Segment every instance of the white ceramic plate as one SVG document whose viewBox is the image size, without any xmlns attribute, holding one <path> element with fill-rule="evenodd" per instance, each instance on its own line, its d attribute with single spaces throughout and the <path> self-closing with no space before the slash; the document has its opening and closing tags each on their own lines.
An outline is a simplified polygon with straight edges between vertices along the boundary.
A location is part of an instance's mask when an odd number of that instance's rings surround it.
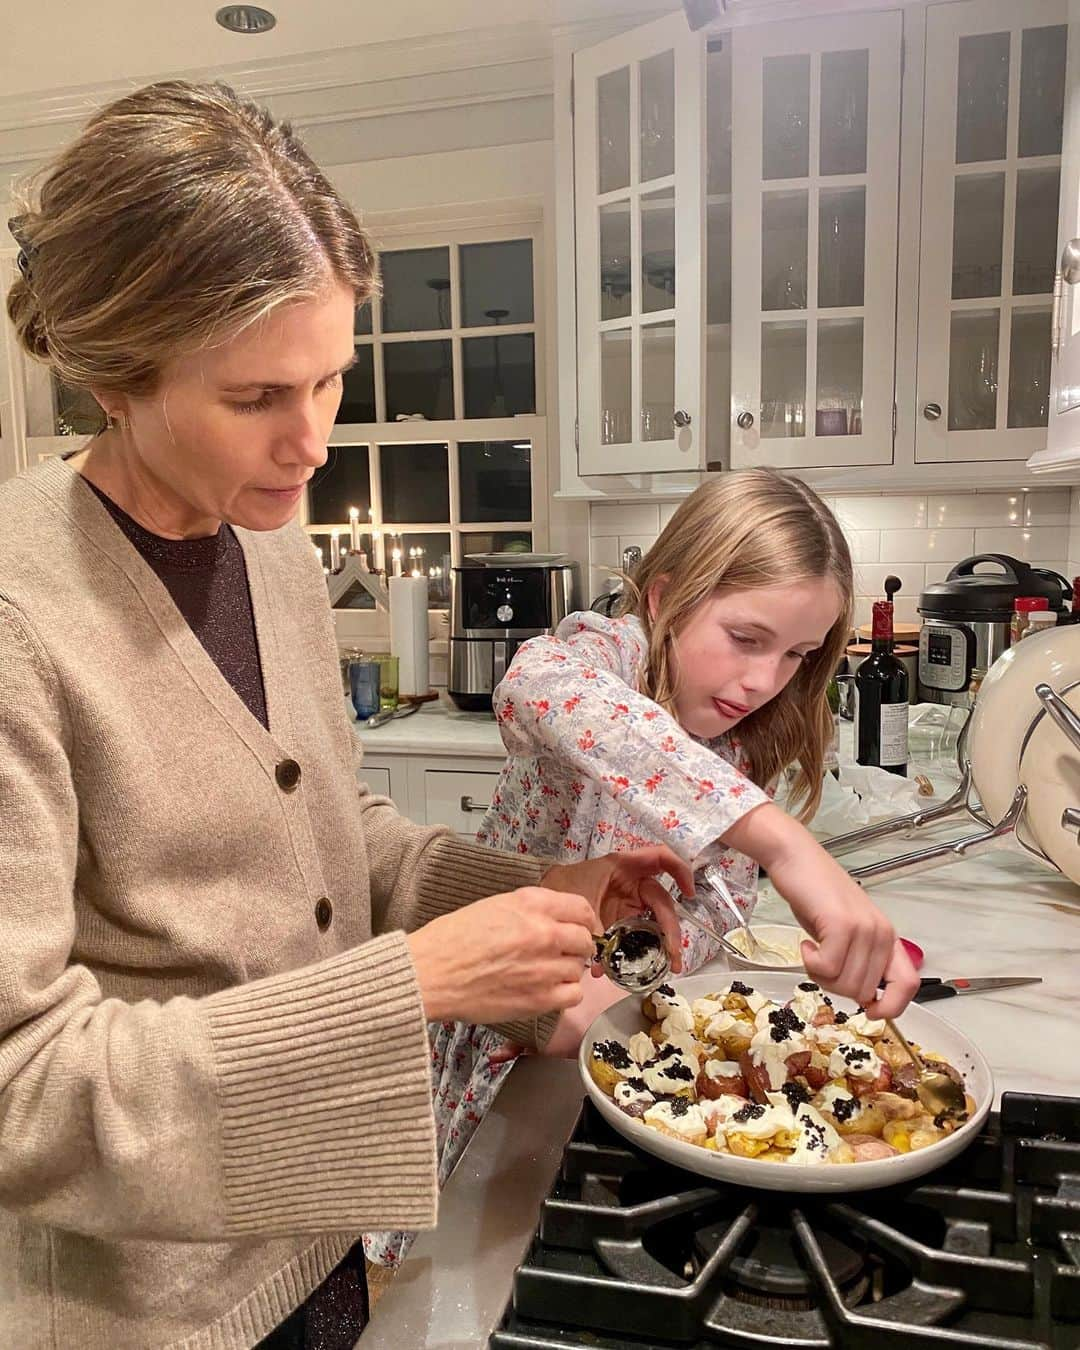
<svg viewBox="0 0 1080 1350">
<path fill-rule="evenodd" d="M 982 1054 L 960 1031 L 925 1008 L 912 1004 L 898 1021 L 906 1036 L 945 1058 L 962 1073 L 977 1109 L 971 1119 L 947 1138 L 927 1148 L 883 1160 L 857 1163 L 801 1166 L 764 1162 L 714 1152 L 661 1133 L 622 1112 L 592 1079 L 587 1062 L 594 1041 L 615 1038 L 626 1044 L 633 1033 L 647 1029 L 649 1022 L 640 1009 L 641 998 L 635 994 L 610 1007 L 595 1020 L 582 1040 L 578 1064 L 587 1092 L 605 1119 L 631 1142 L 671 1164 L 713 1178 L 755 1188 L 796 1192 L 845 1192 L 880 1188 L 914 1179 L 943 1165 L 971 1142 L 991 1108 L 994 1092 L 991 1070 Z M 797 974 L 761 974 L 746 982 L 773 1001 L 787 1001 L 799 980 Z M 674 987 L 691 1001 L 725 985 L 725 976 L 713 974 L 672 980 Z M 853 1012 L 856 1006 L 845 999 L 833 998 L 837 1008 Z"/>
</svg>

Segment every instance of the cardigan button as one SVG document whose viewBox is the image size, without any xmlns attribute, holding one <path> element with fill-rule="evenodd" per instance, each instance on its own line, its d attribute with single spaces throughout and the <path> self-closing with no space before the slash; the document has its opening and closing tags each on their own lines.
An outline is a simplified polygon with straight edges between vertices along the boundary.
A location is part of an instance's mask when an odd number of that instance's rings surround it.
<svg viewBox="0 0 1080 1350">
<path fill-rule="evenodd" d="M 287 793 L 294 792 L 301 780 L 301 767 L 294 759 L 286 759 L 276 764 L 275 773 L 276 781 L 281 790 Z"/>
<path fill-rule="evenodd" d="M 315 917 L 317 926 L 320 932 L 325 932 L 331 925 L 333 914 L 332 902 L 326 897 L 322 897 L 315 904 Z"/>
</svg>

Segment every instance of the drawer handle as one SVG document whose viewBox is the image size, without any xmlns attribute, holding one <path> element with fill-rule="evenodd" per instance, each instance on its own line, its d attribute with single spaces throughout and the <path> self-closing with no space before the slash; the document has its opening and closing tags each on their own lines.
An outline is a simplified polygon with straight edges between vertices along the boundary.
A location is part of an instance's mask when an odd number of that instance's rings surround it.
<svg viewBox="0 0 1080 1350">
<path fill-rule="evenodd" d="M 487 812 L 490 808 L 490 803 L 475 803 L 471 795 L 463 795 L 460 800 L 460 808 L 464 813 L 482 812 Z"/>
</svg>

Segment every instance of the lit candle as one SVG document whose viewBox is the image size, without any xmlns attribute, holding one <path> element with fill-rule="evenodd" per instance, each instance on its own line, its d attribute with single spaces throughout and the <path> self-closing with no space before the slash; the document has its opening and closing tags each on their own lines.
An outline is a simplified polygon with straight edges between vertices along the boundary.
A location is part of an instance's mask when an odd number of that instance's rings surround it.
<svg viewBox="0 0 1080 1350">
<path fill-rule="evenodd" d="M 350 547 L 353 552 L 360 552 L 359 510 L 354 506 L 349 508 L 350 532 Z"/>
<path fill-rule="evenodd" d="M 335 530 L 331 532 L 330 541 L 330 568 L 333 573 L 337 573 L 341 568 L 342 562 L 341 558 L 340 537 L 340 532 Z"/>
<path fill-rule="evenodd" d="M 392 575 L 396 577 L 402 576 L 402 554 L 400 548 L 396 547 L 392 549 Z"/>
</svg>

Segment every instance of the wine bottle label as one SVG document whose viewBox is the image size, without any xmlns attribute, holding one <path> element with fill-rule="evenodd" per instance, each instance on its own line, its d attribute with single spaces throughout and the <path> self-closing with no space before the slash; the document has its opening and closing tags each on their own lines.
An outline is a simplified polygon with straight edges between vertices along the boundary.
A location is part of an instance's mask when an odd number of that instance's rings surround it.
<svg viewBox="0 0 1080 1350">
<path fill-rule="evenodd" d="M 886 704 L 881 705 L 880 763 L 882 767 L 901 766 L 908 762 L 908 716 L 909 706 L 907 702 L 902 703 Z"/>
</svg>

